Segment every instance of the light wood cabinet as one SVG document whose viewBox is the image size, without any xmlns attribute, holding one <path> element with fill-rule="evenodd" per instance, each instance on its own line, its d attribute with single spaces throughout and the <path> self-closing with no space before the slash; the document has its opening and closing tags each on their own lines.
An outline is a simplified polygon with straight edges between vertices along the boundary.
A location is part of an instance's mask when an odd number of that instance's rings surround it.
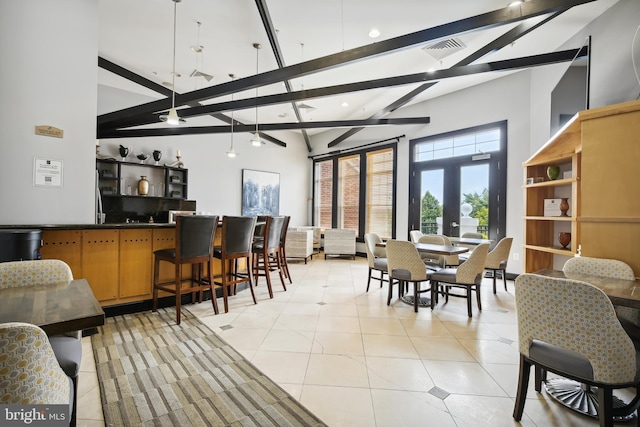
<svg viewBox="0 0 640 427">
<path fill-rule="evenodd" d="M 98 230 L 82 230 L 82 269 L 83 273 L 82 277 L 87 279 L 92 289 L 97 300 L 102 303 L 111 300 L 115 300 L 118 296 L 119 270 L 119 232 L 115 229 L 102 229 Z"/>
<path fill-rule="evenodd" d="M 43 259 L 59 259 L 65 262 L 70 266 L 74 278 L 83 278 L 82 261 L 82 230 L 44 230 L 42 237 L 43 245 L 40 250 Z"/>
<path fill-rule="evenodd" d="M 142 297 L 151 298 L 153 258 L 152 249 L 152 229 L 133 229 L 131 230 L 119 230 L 119 290 L 118 294 L 119 298 L 138 297 Z"/>
<path fill-rule="evenodd" d="M 525 192 L 524 241 L 524 272 L 533 272 L 545 268 L 559 268 L 567 256 L 573 256 L 579 252 L 584 256 L 618 259 L 632 266 L 636 276 L 640 275 L 640 174 L 640 100 L 580 112 L 575 116 L 535 154 L 524 163 Z M 544 199 L 563 197 L 569 198 L 570 209 L 568 217 L 544 217 Z M 571 245 L 563 250 L 558 243 L 558 234 L 563 231 L 572 233 Z M 549 181 L 545 171 L 549 165 L 560 165 L 560 179 Z M 546 178 L 544 182 L 528 183 L 528 179 L 535 179 L 540 177 Z M 562 173 L 571 171 L 570 176 L 565 178 Z"/>
</svg>

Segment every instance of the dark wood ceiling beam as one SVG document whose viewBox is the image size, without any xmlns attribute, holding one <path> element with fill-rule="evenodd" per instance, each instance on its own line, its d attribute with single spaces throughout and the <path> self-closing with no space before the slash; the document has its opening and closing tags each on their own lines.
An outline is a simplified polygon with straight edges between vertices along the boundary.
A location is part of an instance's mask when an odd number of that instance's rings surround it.
<svg viewBox="0 0 640 427">
<path fill-rule="evenodd" d="M 277 39 L 277 33 L 271 19 L 269 11 L 265 0 L 255 0 L 255 2 L 265 29 L 274 55 L 279 68 L 281 69 L 285 67 L 285 63 L 283 57 L 282 52 Z M 306 130 L 302 129 L 301 132 L 309 153 L 312 151 L 309 137 Z M 292 102 L 291 104 L 297 119 L 300 122 L 304 121 L 296 103 Z M 284 80 L 285 87 L 288 92 L 293 92 L 292 87 L 289 80 Z"/>
<path fill-rule="evenodd" d="M 550 21 L 572 7 L 568 6 L 551 14 L 544 19 L 537 23 L 523 22 L 496 39 L 467 56 L 457 63 L 453 65 L 453 67 L 470 64 L 484 56 L 501 49 Z M 371 118 L 379 118 L 405 105 L 417 96 L 437 83 L 436 81 L 419 86 L 371 116 Z M 334 147 L 365 128 L 355 128 L 349 130 L 336 138 L 329 143 L 327 147 Z"/>
<path fill-rule="evenodd" d="M 178 95 L 175 100 L 177 106 L 186 105 L 194 101 L 200 101 L 279 82 L 329 69 L 359 60 L 370 58 L 437 39 L 484 28 L 488 28 L 566 9 L 574 6 L 591 2 L 596 0 L 530 0 L 517 8 L 507 7 L 409 34 L 344 51 L 334 54 L 248 77 Z M 163 99 L 105 114 L 98 117 L 98 124 L 116 128 L 119 120 L 133 116 L 166 111 L 171 107 L 171 99 Z"/>
<path fill-rule="evenodd" d="M 401 118 L 373 119 L 338 121 L 329 121 L 286 123 L 262 124 L 260 125 L 263 131 L 291 130 L 321 128 L 329 128 L 363 126 L 363 127 L 389 125 L 426 124 L 430 123 L 430 117 L 418 117 L 414 118 Z M 156 136 L 167 136 L 230 133 L 230 126 L 179 127 L 170 127 L 147 129 L 135 129 L 111 130 L 100 132 L 99 139 L 145 137 Z M 241 132 L 252 132 L 255 128 L 251 125 L 239 125 L 234 127 L 234 131 Z"/>
<path fill-rule="evenodd" d="M 180 116 L 184 118 L 190 118 L 225 111 L 246 109 L 255 106 L 269 106 L 294 101 L 299 101 L 359 91 L 425 82 L 439 81 L 450 78 L 490 72 L 515 70 L 570 61 L 576 57 L 586 56 L 588 50 L 585 46 L 582 50 L 575 49 L 478 64 L 474 64 L 433 71 L 373 80 L 305 90 L 280 94 L 267 95 L 252 99 L 245 99 L 205 105 L 179 110 Z M 123 128 L 149 124 L 155 121 L 146 120 L 127 123 Z"/>
<path fill-rule="evenodd" d="M 104 58 L 98 56 L 98 66 L 106 70 L 142 86 L 166 96 L 171 96 L 173 91 L 152 81 Z M 219 112 L 210 112 L 209 115 L 227 124 L 231 124 L 231 118 Z M 269 135 L 263 134 L 262 138 L 266 140 L 282 147 L 287 147 L 286 143 Z M 199 107 L 203 106 L 199 102 L 190 103 L 191 106 Z M 234 126 L 245 124 L 234 119 Z M 98 139 L 101 132 L 100 126 L 98 126 L 97 137 Z"/>
</svg>

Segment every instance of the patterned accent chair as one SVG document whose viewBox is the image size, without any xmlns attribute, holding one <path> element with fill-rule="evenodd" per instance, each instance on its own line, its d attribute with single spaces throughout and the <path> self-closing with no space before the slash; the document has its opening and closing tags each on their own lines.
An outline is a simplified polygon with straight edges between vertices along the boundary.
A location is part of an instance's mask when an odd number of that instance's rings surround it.
<svg viewBox="0 0 640 427">
<path fill-rule="evenodd" d="M 620 260 L 585 257 L 575 257 L 568 260 L 563 267 L 563 272 L 567 275 L 576 274 L 580 274 L 626 280 L 635 280 L 635 276 L 631 267 L 627 264 Z M 627 332 L 640 346 L 640 310 L 630 307 L 614 306 L 620 321 Z"/>
<path fill-rule="evenodd" d="M 489 244 L 481 244 L 476 247 L 466 262 L 455 268 L 451 268 L 443 269 L 432 274 L 431 279 L 431 302 L 432 310 L 435 306 L 439 293 L 443 293 L 447 302 L 450 295 L 456 297 L 467 298 L 468 317 L 472 317 L 471 291 L 475 291 L 479 311 L 482 310 L 481 304 L 480 291 Z M 466 294 L 450 294 L 450 287 L 466 289 Z M 440 284 L 444 284 L 444 289 L 442 292 L 439 288 Z"/>
<path fill-rule="evenodd" d="M 388 271 L 388 261 L 386 255 L 386 249 L 375 245 L 382 242 L 382 240 L 376 233 L 368 233 L 364 235 L 365 246 L 367 255 L 369 270 L 366 292 L 368 292 L 373 271 L 380 271 L 380 277 L 372 277 L 376 280 L 380 280 L 380 287 L 382 287 L 384 281 L 389 281 L 383 278 Z"/>
<path fill-rule="evenodd" d="M 26 261 L 16 261 L 0 263 L 0 288 L 5 288 L 27 286 L 32 286 L 38 284 L 49 284 L 63 282 L 73 280 L 73 275 L 71 269 L 65 262 L 60 260 L 48 259 L 49 260 Z"/>
<path fill-rule="evenodd" d="M 637 365 L 638 355 L 631 340 L 618 321 L 609 298 L 600 289 L 581 281 L 528 274 L 522 274 L 516 280 L 515 292 L 520 358 L 519 378 L 513 417 L 517 422 L 521 419 L 525 404 L 531 366 L 535 366 L 535 391 L 540 392 L 544 377 L 543 372 L 550 371 L 562 376 L 598 388 L 599 412 L 599 426 L 613 426 L 613 389 L 635 387 L 637 396 L 640 391 L 640 379 Z M 628 407 L 615 410 L 615 415 L 625 415 L 637 410 L 637 398 Z"/>
<path fill-rule="evenodd" d="M 73 275 L 69 266 L 63 260 L 47 259 L 45 260 L 35 260 L 4 262 L 0 263 L 0 288 L 42 285 L 48 285 L 73 280 Z M 73 396 L 77 396 L 78 379 L 82 358 L 81 330 L 59 335 L 49 337 L 49 342 L 60 366 L 68 377 L 72 379 L 74 390 Z M 70 421 L 75 425 L 76 413 L 74 403 Z"/>
<path fill-rule="evenodd" d="M 387 243 L 386 249 L 390 282 L 387 305 L 390 304 L 392 293 L 392 280 L 395 279 L 399 282 L 399 296 L 401 296 L 408 281 L 413 284 L 414 296 L 414 311 L 418 313 L 419 294 L 426 292 L 431 291 L 431 288 L 425 289 L 420 289 L 421 283 L 429 280 L 429 272 L 416 248 L 414 243 L 405 241 L 389 240 Z"/>
<path fill-rule="evenodd" d="M 500 272 L 504 282 L 505 292 L 507 289 L 506 272 L 506 268 L 509 258 L 510 251 L 513 238 L 505 237 L 498 242 L 494 249 L 487 254 L 485 269 L 492 271 L 493 283 L 493 293 L 496 294 L 496 282 L 497 272 Z"/>
<path fill-rule="evenodd" d="M 2 348 L 2 357 L 0 357 L 0 404 L 45 405 L 64 404 L 69 406 L 69 413 L 70 418 L 74 405 L 74 386 L 72 381 L 60 367 L 45 332 L 40 328 L 32 324 L 13 322 L 0 324 L 0 348 Z"/>
</svg>

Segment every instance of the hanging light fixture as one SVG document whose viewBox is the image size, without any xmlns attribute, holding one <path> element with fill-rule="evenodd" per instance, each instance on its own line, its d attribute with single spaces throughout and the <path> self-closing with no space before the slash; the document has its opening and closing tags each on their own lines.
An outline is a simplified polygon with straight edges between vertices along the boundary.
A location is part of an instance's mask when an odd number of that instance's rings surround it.
<svg viewBox="0 0 640 427">
<path fill-rule="evenodd" d="M 179 117 L 175 108 L 175 81 L 176 73 L 175 68 L 176 46 L 176 25 L 177 3 L 181 2 L 181 0 L 172 0 L 174 3 L 174 11 L 173 34 L 173 60 L 172 83 L 172 107 L 167 114 L 160 115 L 160 120 L 166 122 L 167 124 L 175 126 L 186 122 L 185 120 Z"/>
<path fill-rule="evenodd" d="M 229 149 L 226 154 L 227 154 L 227 157 L 232 158 L 236 158 L 237 154 L 234 149 L 234 110 L 232 110 L 231 113 L 231 144 Z M 229 76 L 233 81 L 235 77 L 235 75 L 233 74 L 229 74 Z M 232 92 L 231 96 L 231 100 L 232 102 L 234 98 L 234 94 Z"/>
<path fill-rule="evenodd" d="M 258 92 L 258 87 L 256 87 L 256 96 L 255 119 L 255 124 L 256 128 L 254 133 L 250 141 L 252 146 L 259 147 L 265 143 L 260 139 L 258 128 L 258 108 L 257 104 Z M 258 65 L 258 53 L 261 46 L 259 43 L 254 43 L 253 46 L 256 50 L 256 76 L 259 72 Z"/>
</svg>

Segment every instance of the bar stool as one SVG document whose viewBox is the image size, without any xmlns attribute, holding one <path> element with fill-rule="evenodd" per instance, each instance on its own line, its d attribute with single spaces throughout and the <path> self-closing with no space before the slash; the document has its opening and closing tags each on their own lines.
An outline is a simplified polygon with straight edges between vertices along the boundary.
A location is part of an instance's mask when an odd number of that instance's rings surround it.
<svg viewBox="0 0 640 427">
<path fill-rule="evenodd" d="M 176 298 L 175 304 L 176 308 L 176 323 L 181 324 L 181 298 L 183 294 L 192 293 L 192 303 L 195 302 L 195 292 L 199 291 L 201 296 L 203 290 L 209 289 L 211 293 L 212 305 L 216 314 L 218 314 L 218 308 L 212 283 L 213 274 L 212 269 L 213 243 L 219 217 L 198 215 L 180 216 L 176 216 L 176 247 L 172 249 L 162 249 L 154 252 L 153 306 L 151 311 L 156 311 L 158 304 L 158 289 L 174 294 Z M 159 279 L 160 261 L 171 262 L 175 267 L 175 273 L 174 280 L 160 283 Z M 182 278 L 182 264 L 192 264 L 192 274 L 190 278 Z M 205 262 L 208 266 L 208 279 L 203 279 L 202 274 L 202 266 Z M 191 282 L 191 287 L 182 287 L 182 282 Z M 198 270 L 194 269 L 197 264 Z"/>
<path fill-rule="evenodd" d="M 228 312 L 228 296 L 230 292 L 230 288 L 233 287 L 232 295 L 236 293 L 237 284 L 248 282 L 254 304 L 257 303 L 254 292 L 251 275 L 251 251 L 256 225 L 256 217 L 245 217 L 225 216 L 222 220 L 222 233 L 221 246 L 214 249 L 214 257 L 221 260 L 221 275 L 214 278 L 214 283 L 218 286 L 222 287 L 225 313 Z M 245 259 L 247 270 L 246 274 L 239 273 L 238 268 L 238 260 Z"/>
<path fill-rule="evenodd" d="M 281 229 L 280 238 L 280 257 L 283 269 L 284 275 L 292 284 L 292 280 L 290 274 L 287 260 L 285 247 L 289 224 L 291 216 L 284 216 L 284 222 Z"/>
<path fill-rule="evenodd" d="M 270 298 L 274 298 L 271 284 L 270 273 L 278 271 L 284 289 L 286 292 L 286 287 L 283 275 L 280 248 L 280 241 L 281 229 L 284 224 L 284 217 L 267 217 L 265 226 L 264 241 L 254 241 L 252 249 L 253 253 L 253 272 L 256 284 L 257 285 L 260 276 L 265 276 L 269 292 Z"/>
</svg>

